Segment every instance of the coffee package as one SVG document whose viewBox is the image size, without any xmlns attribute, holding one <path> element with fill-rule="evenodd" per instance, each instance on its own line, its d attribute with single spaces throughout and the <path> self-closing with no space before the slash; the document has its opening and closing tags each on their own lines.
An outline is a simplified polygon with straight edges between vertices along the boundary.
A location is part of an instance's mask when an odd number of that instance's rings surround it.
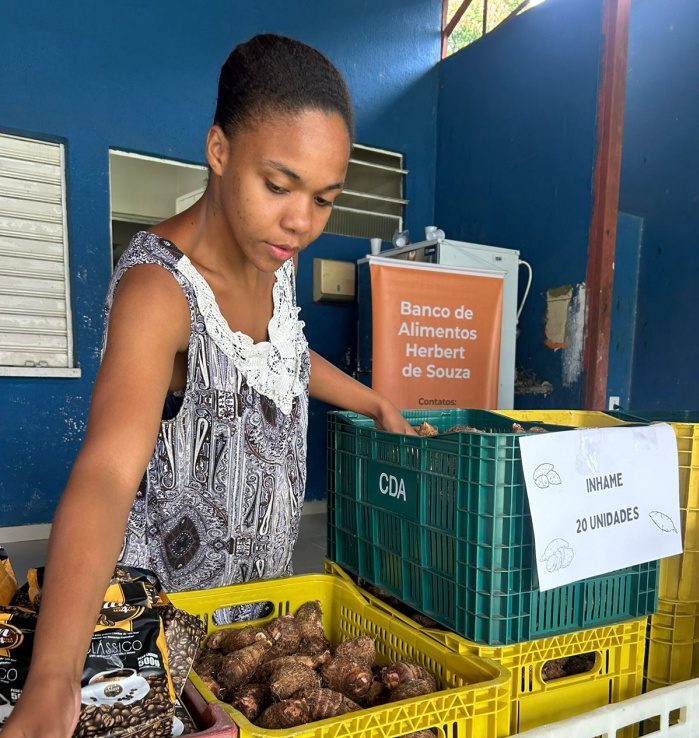
<svg viewBox="0 0 699 738">
<path fill-rule="evenodd" d="M 30 664 L 37 618 L 36 613 L 20 608 L 9 607 L 0 609 L 0 731 L 19 698 L 26 679 Z"/>
<path fill-rule="evenodd" d="M 154 607 L 150 588 L 144 582 L 130 581 L 109 585 L 89 647 L 81 680 L 81 710 L 73 738 L 170 738 L 173 729 L 175 696 L 170 675 L 162 619 Z M 37 616 L 35 611 L 17 607 L 0 608 L 0 724 L 6 720 L 20 696 L 30 666 Z"/>
<path fill-rule="evenodd" d="M 203 622 L 196 617 L 168 603 L 157 605 L 155 609 L 161 617 L 163 623 L 171 677 L 176 696 L 180 698 L 200 646 L 206 635 L 206 627 Z"/>
<path fill-rule="evenodd" d="M 117 564 L 112 575 L 110 582 L 112 584 L 127 582 L 137 582 L 142 584 L 146 591 L 153 605 L 168 602 L 167 597 L 161 587 L 160 582 L 156 574 L 150 570 L 142 568 Z"/>
<path fill-rule="evenodd" d="M 17 582 L 10 560 L 5 551 L 4 548 L 0 547 L 0 608 L 9 605 L 17 590 Z"/>
<path fill-rule="evenodd" d="M 206 635 L 206 626 L 197 617 L 174 607 L 163 590 L 157 577 L 152 571 L 142 568 L 117 564 L 111 578 L 110 588 L 120 584 L 122 590 L 118 596 L 135 603 L 145 598 L 147 607 L 154 607 L 163 620 L 166 646 L 171 677 L 176 696 L 180 698 L 200 644 Z M 13 605 L 39 609 L 45 570 L 41 567 L 28 570 L 27 582 L 16 594 L 13 600 Z M 111 589 L 115 597 L 119 590 Z M 105 600 L 110 599 L 106 594 Z"/>
<path fill-rule="evenodd" d="M 107 592 L 89 648 L 81 681 L 81 711 L 74 738 L 93 738 L 98 735 L 113 738 L 167 738 L 172 734 L 175 694 L 170 675 L 162 620 L 154 608 L 149 588 L 142 582 L 129 581 L 111 584 Z"/>
<path fill-rule="evenodd" d="M 147 589 L 155 603 L 155 607 L 163 622 L 170 672 L 176 696 L 180 698 L 200 645 L 206 635 L 206 626 L 199 618 L 173 606 L 162 589 L 156 575 L 151 570 L 117 564 L 111 582 L 140 582 Z"/>
<path fill-rule="evenodd" d="M 156 576 L 148 570 L 118 565 L 107 589 L 87 655 L 81 682 L 81 711 L 74 738 L 168 738 L 186 722 L 175 714 L 175 699 L 180 696 L 206 628 L 199 619 L 174 607 L 161 589 Z M 44 568 L 29 569 L 26 584 L 14 593 L 11 605 L 0 610 L 0 656 L 0 723 L 6 719 L 19 698 L 29 667 L 44 576 Z"/>
<path fill-rule="evenodd" d="M 20 607 L 28 609 L 39 610 L 41 599 L 41 590 L 43 586 L 44 567 L 29 569 L 27 573 L 27 581 L 20 587 L 15 592 L 10 602 L 12 606 Z"/>
<path fill-rule="evenodd" d="M 151 606 L 167 600 L 161 589 L 157 576 L 152 572 L 146 569 L 117 565 L 110 579 L 110 584 L 126 583 L 130 582 L 139 583 L 146 592 Z M 45 567 L 35 567 L 28 570 L 26 583 L 16 590 L 10 604 L 16 606 L 39 610 L 41 603 L 41 598 L 44 581 Z"/>
</svg>

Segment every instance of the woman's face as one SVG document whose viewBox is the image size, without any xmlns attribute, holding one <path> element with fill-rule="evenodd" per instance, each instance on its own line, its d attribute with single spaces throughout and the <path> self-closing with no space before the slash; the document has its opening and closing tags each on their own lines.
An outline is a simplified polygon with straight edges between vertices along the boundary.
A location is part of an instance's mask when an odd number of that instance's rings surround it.
<svg viewBox="0 0 699 738">
<path fill-rule="evenodd" d="M 343 187 L 350 150 L 350 140 L 345 123 L 339 114 L 308 110 L 293 116 L 271 116 L 263 122 L 243 127 L 227 138 L 217 126 L 211 129 L 207 146 L 207 153 L 213 173 L 219 176 L 218 187 L 214 189 L 215 202 L 234 243 L 251 263 L 263 272 L 276 271 L 284 261 L 294 256 L 320 235 L 330 215 L 332 203 Z"/>
</svg>

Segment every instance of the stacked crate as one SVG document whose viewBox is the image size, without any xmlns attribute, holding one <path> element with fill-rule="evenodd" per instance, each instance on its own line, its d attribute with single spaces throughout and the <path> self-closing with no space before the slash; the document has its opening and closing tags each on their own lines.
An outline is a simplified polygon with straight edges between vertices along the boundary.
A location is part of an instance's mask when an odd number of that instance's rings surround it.
<svg viewBox="0 0 699 738">
<path fill-rule="evenodd" d="M 660 568 L 658 612 L 650 619 L 646 672 L 646 689 L 651 690 L 699 676 L 699 412 L 634 412 L 632 416 L 619 415 L 622 419 L 669 422 L 676 435 L 678 450 L 680 504 L 683 544 L 683 554 L 661 560 Z"/>
<path fill-rule="evenodd" d="M 532 422 L 552 432 L 576 425 L 615 425 L 621 422 L 602 414 L 537 413 L 531 418 L 513 418 L 483 411 L 408 411 L 404 415 L 414 426 L 426 420 L 443 432 L 453 426 L 472 426 L 487 432 L 449 433 L 432 438 L 415 438 L 376 431 L 371 420 L 349 413 L 329 414 L 328 555 L 343 568 L 447 629 L 430 629 L 429 634 L 457 651 L 496 660 L 510 671 L 511 733 L 634 696 L 642 689 L 646 616 L 656 610 L 658 562 L 647 563 L 544 592 L 538 590 L 532 525 L 522 471 L 518 435 L 512 431 L 514 419 L 527 429 Z M 545 671 L 563 660 L 593 652 L 593 665 L 587 672 L 550 680 Z M 408 493 L 401 498 L 402 484 Z"/>
</svg>

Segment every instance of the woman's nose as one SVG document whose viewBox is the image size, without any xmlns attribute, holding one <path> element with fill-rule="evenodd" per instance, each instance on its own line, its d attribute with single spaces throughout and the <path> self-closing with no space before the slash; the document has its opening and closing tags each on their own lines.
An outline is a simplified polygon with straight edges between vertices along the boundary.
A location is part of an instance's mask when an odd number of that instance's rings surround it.
<svg viewBox="0 0 699 738">
<path fill-rule="evenodd" d="M 306 198 L 299 197 L 292 200 L 288 205 L 283 214 L 281 222 L 282 227 L 286 230 L 298 234 L 304 234 L 309 232 L 312 223 L 313 207 L 313 203 Z"/>
</svg>

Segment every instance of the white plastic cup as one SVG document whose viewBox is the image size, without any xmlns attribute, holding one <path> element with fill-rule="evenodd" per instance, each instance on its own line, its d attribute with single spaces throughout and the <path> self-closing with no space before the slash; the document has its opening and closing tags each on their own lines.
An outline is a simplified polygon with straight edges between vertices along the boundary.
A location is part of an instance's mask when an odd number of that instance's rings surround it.
<svg viewBox="0 0 699 738">
<path fill-rule="evenodd" d="M 376 237 L 370 239 L 371 249 L 371 254 L 376 255 L 380 254 L 382 246 L 382 239 Z"/>
</svg>

